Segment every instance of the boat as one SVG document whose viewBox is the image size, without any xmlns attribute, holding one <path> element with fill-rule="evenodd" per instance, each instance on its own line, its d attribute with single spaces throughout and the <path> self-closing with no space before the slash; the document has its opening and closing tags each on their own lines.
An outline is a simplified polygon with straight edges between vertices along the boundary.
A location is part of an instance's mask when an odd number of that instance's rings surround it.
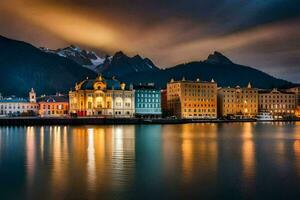
<svg viewBox="0 0 300 200">
<path fill-rule="evenodd" d="M 256 119 L 258 120 L 256 121 L 270 121 L 274 120 L 274 119 L 271 113 L 266 112 L 262 112 L 258 114 Z"/>
</svg>

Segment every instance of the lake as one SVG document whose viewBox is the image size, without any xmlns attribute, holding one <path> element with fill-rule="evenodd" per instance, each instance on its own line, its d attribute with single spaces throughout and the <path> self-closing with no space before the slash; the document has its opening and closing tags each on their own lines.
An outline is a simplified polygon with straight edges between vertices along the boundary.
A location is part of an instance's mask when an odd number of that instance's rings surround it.
<svg viewBox="0 0 300 200">
<path fill-rule="evenodd" d="M 0 199 L 132 199 L 300 199 L 300 122 L 275 122 L 273 123 L 241 123 L 158 125 L 75 126 L 0 127 Z"/>
</svg>

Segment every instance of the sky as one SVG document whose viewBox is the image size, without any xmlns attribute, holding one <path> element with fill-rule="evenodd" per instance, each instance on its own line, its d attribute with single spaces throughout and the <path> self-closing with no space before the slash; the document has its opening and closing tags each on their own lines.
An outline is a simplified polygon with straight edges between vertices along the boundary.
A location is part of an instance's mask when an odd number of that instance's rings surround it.
<svg viewBox="0 0 300 200">
<path fill-rule="evenodd" d="M 7 37 L 28 42 L 38 47 L 61 48 L 73 44 L 91 50 L 112 54 L 117 51 L 121 50 L 130 55 L 140 54 L 142 56 L 150 58 L 156 65 L 164 68 L 191 61 L 205 60 L 213 51 L 219 51 L 237 63 L 254 67 L 270 74 L 276 77 L 300 83 L 300 0 L 59 0 L 0 0 L 0 34 Z"/>
</svg>

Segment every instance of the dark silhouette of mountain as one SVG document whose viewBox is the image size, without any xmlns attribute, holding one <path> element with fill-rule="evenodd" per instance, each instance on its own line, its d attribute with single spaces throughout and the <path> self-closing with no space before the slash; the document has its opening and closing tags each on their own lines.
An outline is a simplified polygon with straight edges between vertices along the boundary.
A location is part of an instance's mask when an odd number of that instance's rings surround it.
<svg viewBox="0 0 300 200">
<path fill-rule="evenodd" d="M 224 87 L 231 86 L 233 87 L 238 85 L 242 86 L 246 86 L 250 81 L 254 87 L 261 88 L 285 88 L 290 87 L 294 85 L 293 83 L 280 79 L 278 79 L 263 72 L 253 68 L 233 63 L 232 61 L 217 51 L 212 54 L 204 61 L 199 61 L 182 64 L 169 68 L 146 73 L 142 72 L 133 73 L 129 75 L 119 76 L 118 78 L 123 81 L 132 83 L 136 84 L 150 82 L 156 83 L 155 84 L 160 87 L 165 87 L 167 82 L 173 78 L 176 80 L 180 80 L 184 77 L 189 80 L 195 80 L 199 78 L 206 81 L 213 79 L 218 83 L 218 86 Z"/>
<path fill-rule="evenodd" d="M 27 43 L 9 39 L 0 36 L 0 68 L 2 72 L 0 76 L 0 92 L 4 95 L 9 95 L 13 94 L 21 96 L 26 96 L 31 87 L 35 88 L 38 94 L 50 94 L 58 91 L 65 92 L 74 87 L 75 83 L 89 77 L 93 77 L 100 73 L 107 77 L 115 76 L 120 80 L 130 83 L 136 84 L 143 83 L 153 83 L 162 88 L 166 87 L 166 83 L 172 79 L 179 80 L 183 77 L 190 80 L 195 80 L 199 78 L 203 80 L 209 81 L 213 78 L 218 84 L 218 86 L 231 86 L 233 87 L 237 85 L 244 86 L 251 82 L 254 87 L 265 89 L 276 87 L 277 88 L 285 88 L 294 86 L 293 83 L 273 77 L 263 72 L 253 68 L 233 63 L 230 59 L 218 52 L 209 55 L 207 59 L 203 61 L 197 61 L 179 65 L 165 69 L 159 69 L 150 59 L 142 57 L 138 55 L 130 57 L 121 52 L 117 52 L 114 56 L 108 56 L 92 71 L 79 64 L 77 64 L 86 59 L 97 60 L 98 56 L 73 46 L 69 47 L 53 52 L 47 49 L 39 49 Z M 79 61 L 75 59 L 79 57 L 84 59 Z"/>
<path fill-rule="evenodd" d="M 115 55 L 111 57 L 107 56 L 103 64 L 99 65 L 96 69 L 97 72 L 102 74 L 106 76 L 115 76 L 120 77 L 125 76 L 129 74 L 140 73 L 156 72 L 160 71 L 158 67 L 156 67 L 150 59 L 146 58 L 142 58 L 141 56 L 137 55 L 133 57 L 126 56 L 122 51 L 115 53 Z"/>
<path fill-rule="evenodd" d="M 38 94 L 50 94 L 58 91 L 63 92 L 67 92 L 71 87 L 73 88 L 76 82 L 87 77 L 92 77 L 96 76 L 96 73 L 86 68 L 85 68 L 71 60 L 54 54 L 47 53 L 27 43 L 13 40 L 0 36 L 0 66 L 1 72 L 0 79 L 0 92 L 3 95 L 10 95 L 27 96 L 30 88 L 34 88 Z"/>
<path fill-rule="evenodd" d="M 105 59 L 105 57 L 97 55 L 95 52 L 82 49 L 80 47 L 73 45 L 71 45 L 67 47 L 62 49 L 58 49 L 54 50 L 42 47 L 40 49 L 48 53 L 52 53 L 70 59 L 74 61 L 78 64 L 94 71 L 95 71 L 96 67 L 103 63 Z"/>
</svg>

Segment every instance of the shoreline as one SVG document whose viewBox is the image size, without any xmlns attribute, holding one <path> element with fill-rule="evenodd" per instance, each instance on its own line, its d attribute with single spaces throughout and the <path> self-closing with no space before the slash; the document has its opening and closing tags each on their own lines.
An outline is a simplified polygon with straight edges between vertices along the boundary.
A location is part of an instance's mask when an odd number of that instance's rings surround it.
<svg viewBox="0 0 300 200">
<path fill-rule="evenodd" d="M 29 117 L 16 117 L 14 118 L 0 118 L 0 126 L 22 126 L 45 125 L 130 125 L 153 124 L 177 124 L 200 123 L 234 123 L 257 122 L 295 122 L 300 121 L 300 119 L 282 119 L 266 121 L 258 121 L 254 119 L 236 119 L 234 120 L 208 119 L 152 119 L 125 118 L 51 118 Z"/>
</svg>

